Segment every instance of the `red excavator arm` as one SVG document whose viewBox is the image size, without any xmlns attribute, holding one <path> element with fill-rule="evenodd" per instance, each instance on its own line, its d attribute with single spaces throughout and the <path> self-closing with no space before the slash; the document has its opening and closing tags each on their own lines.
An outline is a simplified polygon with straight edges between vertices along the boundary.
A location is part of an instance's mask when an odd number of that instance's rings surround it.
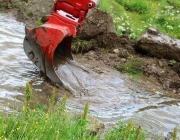
<svg viewBox="0 0 180 140">
<path fill-rule="evenodd" d="M 98 4 L 99 0 L 56 0 L 52 9 L 52 13 L 49 15 L 45 16 L 44 21 L 42 25 L 31 30 L 25 30 L 26 34 L 23 45 L 25 53 L 34 64 L 43 72 L 54 82 L 57 83 L 61 83 L 60 79 L 57 76 L 54 70 L 53 61 L 54 55 L 55 53 L 63 57 L 67 57 L 69 59 L 73 59 L 71 52 L 71 44 L 73 37 L 75 37 L 77 32 L 80 33 L 80 30 L 82 23 L 86 16 L 89 9 L 93 8 Z"/>
<path fill-rule="evenodd" d="M 52 9 L 52 15 L 56 16 L 57 17 L 62 21 L 66 23 L 69 23 L 76 26 L 77 29 L 79 30 L 85 17 L 86 17 L 88 10 L 95 7 L 95 6 L 98 2 L 97 0 L 93 1 L 95 0 L 56 0 L 56 1 Z"/>
</svg>

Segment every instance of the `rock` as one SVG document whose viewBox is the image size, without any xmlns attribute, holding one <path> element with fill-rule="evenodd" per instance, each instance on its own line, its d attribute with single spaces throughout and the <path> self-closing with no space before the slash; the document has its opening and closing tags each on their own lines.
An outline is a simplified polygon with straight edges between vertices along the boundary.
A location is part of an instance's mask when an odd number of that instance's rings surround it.
<svg viewBox="0 0 180 140">
<path fill-rule="evenodd" d="M 87 114 L 86 119 L 88 121 L 86 125 L 86 128 L 87 132 L 91 134 L 92 135 L 96 135 L 103 131 L 105 127 L 104 123 L 97 118 L 89 114 Z M 76 112 L 68 111 L 68 115 L 73 117 L 72 118 L 72 119 L 77 120 L 81 118 L 82 114 L 83 113 L 78 112 L 80 113 Z"/>
<path fill-rule="evenodd" d="M 89 11 L 84 22 L 83 21 L 82 31 L 80 35 L 78 36 L 82 39 L 83 39 L 91 38 L 99 34 L 109 33 L 110 32 L 114 32 L 115 34 L 115 29 L 112 17 L 108 14 L 104 12 L 94 8 L 95 9 L 89 10 Z"/>
<path fill-rule="evenodd" d="M 157 58 L 165 58 L 170 60 L 173 59 L 177 61 L 180 61 L 180 40 L 176 39 L 174 39 L 164 34 L 159 32 L 156 28 L 150 28 L 146 30 L 146 32 L 141 35 L 137 41 L 136 49 L 141 52 L 152 55 L 153 56 Z"/>
<path fill-rule="evenodd" d="M 119 54 L 120 50 L 119 52 L 119 49 L 115 49 L 112 51 L 116 54 Z"/>
<path fill-rule="evenodd" d="M 104 130 L 105 126 L 104 126 L 103 122 L 102 122 L 98 119 L 90 115 L 87 115 L 87 121 L 88 119 L 87 127 L 87 131 L 91 134 L 96 135 L 103 130 Z"/>
<path fill-rule="evenodd" d="M 108 54 L 109 58 L 112 59 L 117 59 L 118 57 L 118 55 L 116 54 Z"/>
<path fill-rule="evenodd" d="M 124 63 L 126 62 L 126 59 L 125 58 L 121 58 L 120 61 Z"/>
<path fill-rule="evenodd" d="M 51 13 L 51 10 L 53 6 L 54 2 L 51 0 L 45 0 L 47 1 L 41 0 L 37 0 L 39 1 L 31 0 L 33 1 L 29 2 L 27 6 L 26 5 L 26 9 L 25 12 L 27 13 L 31 13 L 36 17 L 41 18 L 43 16 L 47 15 Z M 44 4 L 41 4 L 42 3 Z"/>
<path fill-rule="evenodd" d="M 160 67 L 163 67 L 163 62 L 159 60 L 158 62 Z"/>
<path fill-rule="evenodd" d="M 123 49 L 121 49 L 118 55 L 119 57 L 123 58 L 127 58 L 129 54 L 127 50 Z"/>
</svg>

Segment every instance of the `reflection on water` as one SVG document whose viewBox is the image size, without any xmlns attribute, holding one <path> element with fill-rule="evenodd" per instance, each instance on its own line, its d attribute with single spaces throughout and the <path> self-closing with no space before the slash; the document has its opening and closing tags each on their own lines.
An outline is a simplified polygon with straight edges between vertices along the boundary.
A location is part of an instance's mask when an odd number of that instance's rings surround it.
<svg viewBox="0 0 180 140">
<path fill-rule="evenodd" d="M 108 69 L 103 69 L 97 67 L 92 69 L 91 65 L 84 62 L 83 65 L 73 60 L 69 61 L 63 61 L 63 59 L 59 60 L 55 59 L 54 62 L 57 74 L 59 75 L 64 83 L 64 86 L 74 94 L 69 97 L 67 104 L 68 108 L 82 109 L 87 99 L 90 101 L 90 113 L 103 121 L 107 125 L 112 124 L 121 119 L 126 121 L 131 118 L 133 119 L 135 123 L 140 124 L 146 129 L 154 133 L 162 134 L 166 135 L 168 132 L 173 130 L 174 126 L 178 126 L 180 125 L 180 101 L 178 100 L 165 97 L 160 97 L 160 95 L 146 92 L 141 90 L 130 90 L 137 87 L 130 86 L 128 81 L 126 81 L 124 77 L 115 71 Z M 33 80 L 32 85 L 37 97 L 44 102 L 48 98 L 43 94 L 49 92 L 48 89 L 47 83 L 39 78 L 38 70 L 28 59 L 25 54 L 22 46 L 24 35 L 24 24 L 17 22 L 8 16 L 0 14 L 0 85 L 0 112 L 6 111 L 11 112 L 12 110 L 8 103 L 13 104 L 16 99 L 16 104 L 20 106 L 22 99 L 23 101 L 23 95 L 25 83 Z M 180 137 L 180 128 L 178 127 L 178 134 Z M 14 99 L 20 95 L 22 98 Z M 59 65 L 59 63 L 63 63 L 65 65 Z"/>
</svg>

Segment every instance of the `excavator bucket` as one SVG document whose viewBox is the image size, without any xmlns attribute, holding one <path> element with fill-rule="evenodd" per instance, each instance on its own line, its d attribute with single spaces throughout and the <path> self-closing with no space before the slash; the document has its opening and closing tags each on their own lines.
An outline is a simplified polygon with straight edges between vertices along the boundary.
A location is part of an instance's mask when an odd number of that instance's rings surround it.
<svg viewBox="0 0 180 140">
<path fill-rule="evenodd" d="M 43 72 L 55 83 L 62 84 L 61 80 L 59 78 L 56 74 L 54 69 L 53 62 L 54 55 L 57 54 L 61 56 L 61 58 L 73 59 L 71 52 L 71 43 L 76 34 L 80 32 L 80 28 L 82 24 L 82 22 L 86 15 L 89 9 L 94 7 L 96 5 L 97 1 L 91 0 L 56 0 L 56 1 L 52 9 L 52 13 L 49 15 L 43 18 L 43 23 L 42 25 L 31 30 L 26 29 L 25 27 L 25 33 L 26 33 L 23 44 L 24 50 L 29 59 Z"/>
<path fill-rule="evenodd" d="M 56 83 L 61 83 L 60 79 L 57 77 L 54 71 L 53 64 L 53 59 L 55 51 L 58 51 L 59 55 L 66 57 L 69 59 L 73 59 L 71 52 L 71 43 L 74 36 L 76 32 L 76 30 L 74 26 L 69 24 L 64 24 L 66 23 L 62 22 L 57 18 L 54 16 L 50 15 L 46 17 L 48 21 L 44 24 L 38 27 L 31 30 L 26 29 L 26 37 L 25 35 L 23 46 L 24 46 L 24 50 L 29 59 L 43 72 L 52 80 Z"/>
</svg>

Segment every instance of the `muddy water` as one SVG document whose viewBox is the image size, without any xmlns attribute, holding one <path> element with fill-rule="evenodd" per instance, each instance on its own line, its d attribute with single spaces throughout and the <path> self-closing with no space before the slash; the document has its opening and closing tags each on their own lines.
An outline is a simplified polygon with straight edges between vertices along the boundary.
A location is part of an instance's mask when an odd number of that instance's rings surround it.
<svg viewBox="0 0 180 140">
<path fill-rule="evenodd" d="M 36 72 L 34 65 L 30 62 L 26 60 L 28 60 L 24 53 L 23 49 L 22 48 L 22 42 L 24 35 L 24 25 L 21 23 L 19 23 L 14 20 L 8 16 L 7 16 L 0 14 L 0 106 L 5 106 L 10 103 L 14 103 L 15 97 L 18 95 L 23 95 L 23 89 L 25 85 L 26 81 L 30 80 L 32 77 L 36 76 L 35 72 Z M 6 111 L 8 108 L 9 112 L 11 109 L 8 107 L 6 107 Z M 0 108 L 1 111 L 4 108 Z M 17 102 L 21 102 L 19 101 L 17 100 Z"/>
<path fill-rule="evenodd" d="M 113 71 L 107 68 L 105 69 L 95 68 L 91 69 L 91 65 L 87 66 L 88 65 L 85 66 L 79 63 L 75 60 L 70 60 L 60 56 L 59 57 L 57 51 L 54 58 L 54 65 L 56 73 L 60 78 L 64 85 L 77 99 L 81 99 L 81 102 L 84 103 L 88 100 L 89 100 L 92 107 L 99 108 L 108 108 L 115 107 L 120 105 L 124 105 L 128 104 L 131 100 L 132 96 L 129 95 L 131 91 L 130 89 L 130 85 L 123 75 L 120 75 L 119 72 Z"/>
<path fill-rule="evenodd" d="M 179 136 L 180 138 L 180 101 L 166 97 L 162 97 L 160 94 L 162 91 L 155 86 L 157 85 L 143 84 L 139 87 L 131 84 L 124 76 L 113 70 L 109 69 L 94 62 L 91 63 L 86 61 L 79 62 L 72 60 L 59 59 L 58 53 L 55 57 L 54 61 L 56 72 L 61 78 L 66 88 L 71 91 L 72 95 L 69 97 L 67 105 L 69 109 L 82 109 L 85 103 L 88 99 L 90 103 L 90 114 L 96 116 L 107 125 L 110 125 L 121 119 L 126 121 L 131 118 L 133 119 L 135 123 L 140 124 L 152 134 L 160 134 L 167 135 L 169 131 L 173 130 L 174 126 L 178 125 Z M 24 86 L 27 81 L 31 81 L 33 89 L 38 99 L 45 103 L 47 96 L 45 93 L 50 92 L 53 88 L 49 88 L 48 83 L 43 79 L 39 75 L 38 69 L 29 61 L 23 50 L 22 44 L 24 36 L 24 25 L 17 22 L 8 16 L 0 14 L 0 87 L 0 112 L 9 112 L 13 111 L 11 104 L 15 104 L 20 106 L 23 99 Z M 146 88 L 141 89 L 142 85 Z M 48 92 L 47 86 L 50 90 Z"/>
</svg>

